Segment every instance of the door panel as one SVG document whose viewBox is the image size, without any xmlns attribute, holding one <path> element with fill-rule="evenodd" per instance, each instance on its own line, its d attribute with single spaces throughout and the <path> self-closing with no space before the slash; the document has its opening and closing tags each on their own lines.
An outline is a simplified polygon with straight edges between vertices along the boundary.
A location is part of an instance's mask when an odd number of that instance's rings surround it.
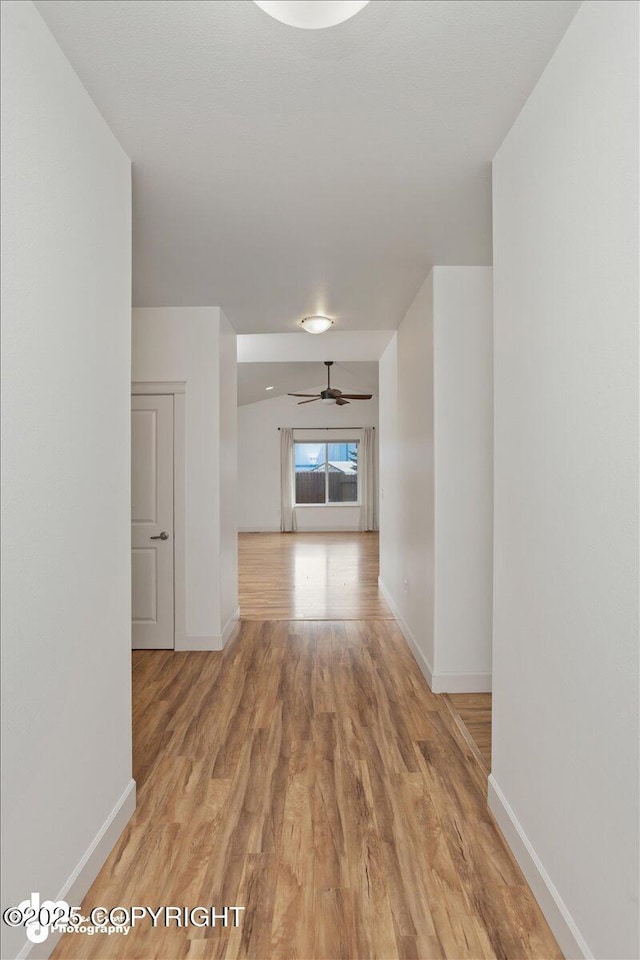
<svg viewBox="0 0 640 960">
<path fill-rule="evenodd" d="M 173 435 L 173 396 L 132 396 L 132 644 L 134 648 L 157 649 L 170 649 L 174 647 L 174 552 L 173 486 L 174 464 Z"/>
<path fill-rule="evenodd" d="M 136 523 L 154 523 L 157 519 L 157 497 L 156 480 L 157 458 L 156 442 L 157 438 L 157 410 L 144 410 L 132 409 L 132 460 L 135 466 L 132 472 L 132 517 Z"/>
<path fill-rule="evenodd" d="M 134 587 L 132 594 L 132 617 L 134 622 L 157 622 L 158 617 L 157 600 L 157 575 L 156 556 L 157 550 L 153 548 L 132 548 L 132 580 Z"/>
</svg>

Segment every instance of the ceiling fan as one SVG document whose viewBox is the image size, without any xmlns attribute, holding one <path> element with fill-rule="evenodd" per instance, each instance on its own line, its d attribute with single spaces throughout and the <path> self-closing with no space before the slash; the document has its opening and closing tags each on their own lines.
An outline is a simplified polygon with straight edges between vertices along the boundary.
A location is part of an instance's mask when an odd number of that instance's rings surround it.
<svg viewBox="0 0 640 960">
<path fill-rule="evenodd" d="M 348 404 L 352 400 L 368 400 L 372 398 L 372 394 L 343 394 L 339 389 L 331 387 L 330 380 L 330 369 L 334 361 L 325 361 L 328 379 L 327 389 L 316 395 L 297 393 L 289 393 L 288 396 L 310 398 L 299 401 L 299 405 L 320 400 L 324 403 L 342 405 Z"/>
</svg>

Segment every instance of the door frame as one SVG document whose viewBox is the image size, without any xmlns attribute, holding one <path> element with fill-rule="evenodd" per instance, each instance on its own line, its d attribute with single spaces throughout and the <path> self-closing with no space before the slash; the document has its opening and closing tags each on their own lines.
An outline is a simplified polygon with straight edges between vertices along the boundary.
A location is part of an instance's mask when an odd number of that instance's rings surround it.
<svg viewBox="0 0 640 960">
<path fill-rule="evenodd" d="M 186 627 L 185 541 L 185 429 L 186 381 L 134 381 L 131 385 L 131 396 L 158 395 L 173 395 L 173 425 L 174 475 L 173 479 L 174 501 L 173 505 L 174 519 L 173 541 L 174 563 L 174 650 L 185 649 Z"/>
</svg>

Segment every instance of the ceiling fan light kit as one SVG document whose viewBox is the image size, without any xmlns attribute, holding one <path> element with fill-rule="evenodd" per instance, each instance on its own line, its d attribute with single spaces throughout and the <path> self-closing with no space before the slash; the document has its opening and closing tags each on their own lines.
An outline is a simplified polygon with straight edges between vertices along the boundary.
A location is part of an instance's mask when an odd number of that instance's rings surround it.
<svg viewBox="0 0 640 960">
<path fill-rule="evenodd" d="M 334 322 L 334 321 L 327 317 L 319 315 L 307 317 L 300 321 L 300 325 L 306 332 L 317 335 L 325 332 L 330 329 Z"/>
<path fill-rule="evenodd" d="M 327 375 L 328 381 L 327 388 L 318 394 L 289 393 L 288 396 L 299 397 L 306 398 L 299 401 L 298 405 L 313 402 L 319 400 L 327 404 L 347 405 L 352 400 L 367 400 L 372 399 L 372 394 L 345 394 L 337 388 L 332 388 L 330 382 L 330 369 L 334 361 L 325 361 L 324 363 L 327 368 Z"/>
</svg>

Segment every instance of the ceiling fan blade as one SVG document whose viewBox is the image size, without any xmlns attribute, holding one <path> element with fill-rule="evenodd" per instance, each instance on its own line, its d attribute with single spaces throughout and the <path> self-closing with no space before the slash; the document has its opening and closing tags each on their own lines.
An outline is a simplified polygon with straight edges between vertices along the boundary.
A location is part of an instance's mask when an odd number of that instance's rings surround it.
<svg viewBox="0 0 640 960">
<path fill-rule="evenodd" d="M 359 394 L 341 394 L 342 398 L 354 400 L 364 400 L 373 399 L 371 394 L 366 395 L 364 394 L 357 395 Z"/>
<path fill-rule="evenodd" d="M 340 397 L 336 399 L 336 404 L 339 405 L 344 405 L 349 403 L 349 401 Z"/>
<path fill-rule="evenodd" d="M 313 397 L 310 399 L 299 401 L 298 405 L 303 405 L 301 404 L 307 403 L 314 402 L 320 399 L 320 396 L 315 396 L 317 397 Z M 302 395 L 297 395 L 300 396 Z"/>
<path fill-rule="evenodd" d="M 315 395 L 303 393 L 289 393 L 286 395 L 296 397 L 304 397 L 311 398 L 309 397 L 318 398 L 322 395 L 319 394 Z"/>
</svg>

